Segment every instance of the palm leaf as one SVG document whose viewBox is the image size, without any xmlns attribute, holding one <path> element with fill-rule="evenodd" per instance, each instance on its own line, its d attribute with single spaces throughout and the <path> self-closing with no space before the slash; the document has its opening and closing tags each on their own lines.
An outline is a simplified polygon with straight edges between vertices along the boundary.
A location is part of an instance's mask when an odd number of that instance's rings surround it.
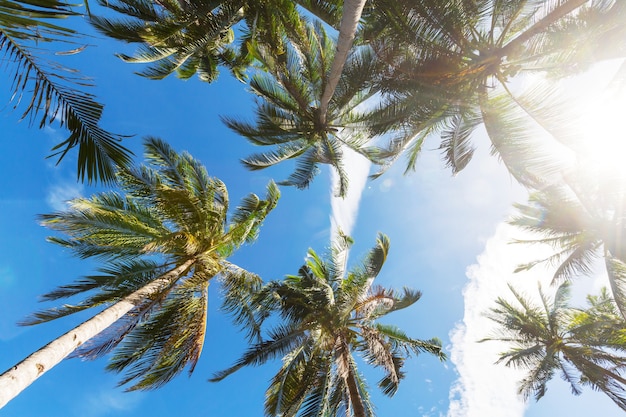
<svg viewBox="0 0 626 417">
<path fill-rule="evenodd" d="M 606 266 L 612 293 L 616 304 L 622 316 L 626 318 L 626 266 L 622 260 L 608 256 L 606 258 Z"/>
<path fill-rule="evenodd" d="M 241 326 L 247 331 L 247 335 L 250 340 L 255 339 L 260 340 L 261 332 L 261 325 L 266 316 L 260 307 L 256 307 L 254 298 L 261 291 L 262 281 L 258 276 L 240 268 L 227 262 L 220 274 L 220 280 L 223 294 L 222 309 L 232 316 L 235 323 Z"/>
<path fill-rule="evenodd" d="M 258 365 L 277 357 L 292 349 L 296 346 L 300 345 L 306 336 L 303 331 L 292 327 L 280 326 L 274 329 L 270 334 L 271 339 L 254 345 L 248 349 L 246 353 L 232 366 L 222 371 L 217 372 L 210 380 L 212 383 L 223 379 L 237 370 L 244 366 L 251 365 Z"/>
<path fill-rule="evenodd" d="M 240 1 L 227 3 L 216 1 L 205 2 L 193 1 L 184 3 L 170 2 L 161 2 L 155 6 L 141 0 L 120 0 L 116 2 L 100 1 L 100 4 L 126 16 L 122 20 L 92 16 L 91 23 L 105 35 L 128 42 L 141 44 L 136 56 L 119 55 L 125 62 L 152 63 L 137 74 L 153 79 L 162 79 L 173 73 L 186 80 L 197 73 L 202 81 L 212 82 L 217 78 L 219 65 L 232 65 L 232 69 L 235 74 L 239 73 L 238 62 L 232 58 L 229 48 L 234 39 L 232 27 L 244 18 L 239 11 L 246 2 Z"/>
<path fill-rule="evenodd" d="M 158 312 L 153 316 L 140 323 L 126 336 L 111 359 L 107 369 L 117 371 L 126 370 L 125 375 L 120 382 L 121 385 L 134 382 L 127 390 L 148 389 L 155 389 L 166 383 L 188 366 L 191 373 L 201 353 L 204 338 L 206 322 L 207 295 L 206 290 L 207 282 L 203 280 L 206 284 L 204 289 L 195 285 L 187 286 L 183 280 L 173 291 Z M 185 322 L 185 327 L 179 324 Z M 200 293 L 194 297 L 194 293 Z"/>
<path fill-rule="evenodd" d="M 4 0 L 0 4 L 0 53 L 4 54 L 12 83 L 11 91 L 14 108 L 23 107 L 23 118 L 27 118 L 41 128 L 51 125 L 56 119 L 71 132 L 67 139 L 53 147 L 51 156 L 58 156 L 59 163 L 71 149 L 78 146 L 77 177 L 90 183 L 99 180 L 105 183 L 114 182 L 117 166 L 125 166 L 130 163 L 132 153 L 120 144 L 124 136 L 106 131 L 99 124 L 103 109 L 103 105 L 95 101 L 94 96 L 78 88 L 91 86 L 89 80 L 75 75 L 75 71 L 45 58 L 45 52 L 36 45 L 40 42 L 73 43 L 72 38 L 78 35 L 75 31 L 52 23 L 48 19 L 59 19 L 78 15 L 65 2 L 44 0 L 21 2 Z M 27 92 L 30 97 L 22 100 Z"/>
</svg>

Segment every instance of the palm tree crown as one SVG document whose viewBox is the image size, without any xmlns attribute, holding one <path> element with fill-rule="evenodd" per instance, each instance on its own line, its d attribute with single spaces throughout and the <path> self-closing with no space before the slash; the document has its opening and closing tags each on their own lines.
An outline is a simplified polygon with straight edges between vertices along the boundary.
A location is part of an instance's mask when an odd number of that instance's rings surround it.
<svg viewBox="0 0 626 417">
<path fill-rule="evenodd" d="M 537 400 L 545 395 L 548 381 L 559 371 L 565 381 L 569 383 L 574 394 L 580 395 L 582 386 L 587 385 L 606 394 L 622 409 L 626 411 L 626 380 L 623 376 L 626 366 L 626 346 L 624 338 L 625 323 L 605 289 L 600 296 L 588 296 L 589 308 L 585 310 L 569 308 L 569 283 L 564 283 L 557 290 L 552 301 L 540 290 L 540 304 L 537 305 L 510 286 L 517 302 L 513 304 L 500 297 L 496 302 L 497 306 L 489 310 L 488 317 L 499 325 L 495 335 L 482 341 L 503 341 L 512 347 L 501 354 L 499 361 L 506 365 L 528 370 L 528 374 L 520 383 L 519 391 L 527 398 L 532 394 Z"/>
<path fill-rule="evenodd" d="M 35 313 L 26 324 L 40 323 L 104 304 L 114 304 L 150 283 L 168 277 L 166 281 L 148 296 L 136 302 L 134 308 L 99 336 L 80 348 L 76 355 L 91 358 L 114 350 L 108 369 L 118 371 L 129 370 L 120 384 L 133 381 L 132 389 L 146 389 L 155 388 L 167 382 L 187 366 L 192 371 L 201 353 L 206 323 L 208 286 L 212 278 L 219 277 L 225 288 L 225 306 L 240 321 L 246 321 L 246 298 L 253 289 L 260 285 L 260 278 L 225 260 L 242 244 L 253 241 L 265 216 L 274 208 L 280 194 L 273 182 L 268 185 L 266 200 L 251 193 L 229 217 L 229 202 L 226 187 L 220 180 L 209 177 L 205 168 L 187 153 L 178 154 L 167 144 L 157 138 L 149 138 L 145 145 L 149 165 L 119 171 L 118 178 L 124 193 L 106 192 L 91 197 L 72 200 L 67 211 L 42 216 L 43 225 L 64 233 L 67 237 L 52 237 L 52 241 L 67 247 L 82 258 L 95 257 L 106 262 L 100 273 L 61 287 L 45 295 L 44 300 L 55 300 L 76 295 L 90 293 L 82 302 Z"/>
<path fill-rule="evenodd" d="M 277 56 L 259 43 L 255 57 L 264 70 L 251 77 L 250 85 L 252 92 L 258 96 L 256 107 L 256 123 L 252 124 L 229 117 L 224 118 L 225 124 L 257 146 L 274 146 L 274 150 L 252 155 L 242 162 L 252 170 L 262 169 L 292 158 L 298 158 L 296 168 L 289 178 L 280 184 L 306 188 L 317 173 L 319 164 L 329 164 L 338 172 L 340 180 L 338 194 L 344 196 L 349 182 L 342 165 L 342 148 L 348 147 L 360 153 L 369 139 L 365 129 L 363 116 L 357 108 L 376 93 L 371 81 L 377 67 L 369 48 L 354 50 L 347 61 L 336 91 L 330 102 L 326 118 L 321 117 L 319 106 L 334 54 L 335 44 L 319 23 L 306 27 L 305 31 L 292 31 L 285 43 L 285 53 Z"/>
<path fill-rule="evenodd" d="M 570 178 L 567 183 L 553 185 L 531 194 L 528 204 L 515 204 L 519 212 L 509 222 L 538 236 L 517 241 L 521 243 L 541 243 L 551 245 L 556 252 L 546 259 L 535 260 L 519 266 L 517 271 L 531 268 L 540 263 L 550 263 L 558 265 L 554 275 L 554 282 L 559 283 L 569 279 L 579 274 L 591 274 L 595 260 L 604 259 L 611 289 L 618 307 L 626 318 L 626 230 L 623 220 L 626 215 L 626 195 L 623 180 L 606 177 L 599 181 L 590 181 L 591 176 L 581 179 Z"/>
<path fill-rule="evenodd" d="M 480 125 L 484 124 L 492 144 L 492 151 L 500 157 L 514 177 L 524 185 L 537 186 L 541 181 L 541 172 L 554 168 L 546 154 L 545 139 L 537 136 L 530 127 L 538 125 L 558 141 L 561 134 L 556 128 L 568 121 L 546 100 L 553 92 L 541 86 L 519 94 L 511 85 L 518 74 L 536 72 L 558 76 L 570 74 L 598 60 L 626 56 L 626 7 L 623 2 L 575 0 L 556 2 L 522 0 L 505 2 L 486 0 L 471 2 L 462 0 L 426 1 L 396 1 L 376 0 L 364 37 L 369 38 L 378 58 L 387 64 L 381 87 L 386 94 L 385 99 L 376 113 L 375 133 L 394 131 L 394 135 L 387 148 L 379 151 L 379 158 L 389 164 L 401 155 L 407 155 L 407 170 L 413 169 L 426 137 L 432 134 L 440 135 L 440 149 L 447 164 L 455 174 L 465 167 L 473 155 L 472 133 Z M 610 52 L 594 55 L 589 51 L 604 43 Z M 609 43 L 619 33 L 619 39 Z"/>
<path fill-rule="evenodd" d="M 276 357 L 282 357 L 284 364 L 272 380 L 266 396 L 266 416 L 313 416 L 346 415 L 361 417 L 374 415 L 365 383 L 357 368 L 353 352 L 359 352 L 368 363 L 384 369 L 385 375 L 378 383 L 384 393 L 391 396 L 395 393 L 403 376 L 402 367 L 407 356 L 427 352 L 444 359 L 440 341 L 433 339 L 424 341 L 411 338 L 395 326 L 377 323 L 377 319 L 390 313 L 410 306 L 420 298 L 421 293 L 407 288 L 401 293 L 379 287 L 373 287 L 372 283 L 383 265 L 389 248 L 389 240 L 381 234 L 376 245 L 370 252 L 364 263 L 345 274 L 343 262 L 349 242 L 345 235 L 331 253 L 328 260 L 324 260 L 311 249 L 305 264 L 296 276 L 287 276 L 284 281 L 268 283 L 254 302 L 261 317 L 274 311 L 279 313 L 283 321 L 269 332 L 269 338 L 254 345 L 230 368 L 217 374 L 213 380 L 220 380 L 244 366 L 261 364 Z"/>
</svg>

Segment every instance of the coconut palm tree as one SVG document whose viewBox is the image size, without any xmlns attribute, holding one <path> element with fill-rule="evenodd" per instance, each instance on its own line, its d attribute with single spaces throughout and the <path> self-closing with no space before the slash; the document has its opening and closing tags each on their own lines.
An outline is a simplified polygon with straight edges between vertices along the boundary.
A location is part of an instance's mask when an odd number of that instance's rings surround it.
<svg viewBox="0 0 626 417">
<path fill-rule="evenodd" d="M 242 80 L 245 76 L 245 69 L 252 63 L 248 49 L 250 44 L 260 40 L 272 46 L 278 55 L 281 51 L 281 36 L 285 26 L 294 28 L 302 24 L 294 2 L 287 0 L 239 0 L 233 1 L 215 0 L 211 1 L 193 0 L 162 0 L 155 2 L 143 0 L 99 0 L 99 4 L 126 16 L 122 19 L 97 16 L 92 16 L 91 22 L 100 31 L 110 37 L 139 45 L 139 51 L 133 56 L 123 54 L 117 55 L 126 62 L 147 63 L 149 67 L 138 73 L 152 79 L 161 79 L 173 73 L 185 80 L 197 74 L 202 81 L 214 82 L 219 74 L 218 67 L 223 66 L 229 68 L 234 76 Z M 239 48 L 234 48 L 235 28 L 239 23 Z"/>
<path fill-rule="evenodd" d="M 496 307 L 491 308 L 487 316 L 499 325 L 495 335 L 483 340 L 505 342 L 511 348 L 500 354 L 499 363 L 528 370 L 528 374 L 520 383 L 519 392 L 527 398 L 533 395 L 537 401 L 546 393 L 548 381 L 559 371 L 563 379 L 569 383 L 574 394 L 580 395 L 583 386 L 589 386 L 608 395 L 621 408 L 626 411 L 626 379 L 622 376 L 626 370 L 626 344 L 623 336 L 626 325 L 605 289 L 600 296 L 588 297 L 590 307 L 585 310 L 569 308 L 569 283 L 563 283 L 557 290 L 552 301 L 539 288 L 541 304 L 537 305 L 510 286 L 517 303 L 512 303 L 502 298 L 498 298 Z"/>
<path fill-rule="evenodd" d="M 528 0 L 506 1 L 481 0 L 473 2 L 461 0 L 427 1 L 397 1 L 377 0 L 368 18 L 364 37 L 370 40 L 378 58 L 388 65 L 383 74 L 381 86 L 386 95 L 376 115 L 378 120 L 373 126 L 374 133 L 394 132 L 388 147 L 378 150 L 378 157 L 389 165 L 401 155 L 408 157 L 407 172 L 414 168 L 426 138 L 432 134 L 440 137 L 439 147 L 448 166 L 456 173 L 466 166 L 474 152 L 473 133 L 478 126 L 484 125 L 491 141 L 492 151 L 499 156 L 515 178 L 523 184 L 537 187 L 544 171 L 555 169 L 545 149 L 545 139 L 539 137 L 527 126 L 538 125 L 555 139 L 560 141 L 568 119 L 554 110 L 553 103 L 545 103 L 553 91 L 542 87 L 520 93 L 514 88 L 524 74 L 537 73 L 559 76 L 579 71 L 600 59 L 626 57 L 626 6 L 624 2 L 609 0 L 604 1 L 570 0 L 557 2 Z M 596 54 L 591 50 L 603 44 L 609 52 Z"/>
<path fill-rule="evenodd" d="M 211 280 L 218 276 L 225 290 L 224 307 L 233 313 L 237 321 L 253 329 L 244 299 L 261 284 L 259 277 L 228 262 L 227 258 L 241 245 L 254 240 L 264 218 L 276 205 L 279 195 L 277 187 L 271 182 L 264 200 L 251 193 L 229 217 L 229 202 L 226 187 L 220 180 L 209 177 L 205 168 L 187 153 L 178 154 L 162 140 L 150 137 L 144 144 L 149 165 L 119 171 L 118 178 L 123 194 L 112 191 L 72 200 L 69 210 L 42 216 L 42 224 L 68 237 L 51 237 L 52 241 L 68 248 L 81 258 L 95 257 L 105 263 L 99 274 L 82 278 L 71 284 L 62 286 L 44 296 L 45 301 L 81 295 L 86 296 L 81 303 L 53 308 L 35 314 L 24 324 L 37 324 L 102 305 L 111 306 L 49 344 L 0 376 L 0 406 L 4 404 L 54 365 L 73 352 L 75 356 L 94 358 L 113 351 L 108 369 L 119 372 L 128 370 L 120 384 L 133 383 L 129 390 L 158 388 L 187 367 L 192 372 L 202 350 L 206 324 L 208 287 Z"/>
<path fill-rule="evenodd" d="M 376 75 L 376 63 L 367 47 L 353 51 L 349 57 L 336 92 L 332 98 L 325 123 L 321 123 L 320 114 L 321 97 L 328 82 L 329 69 L 334 56 L 335 44 L 326 33 L 321 24 L 317 23 L 306 27 L 305 33 L 292 32 L 285 43 L 285 54 L 276 55 L 259 43 L 255 57 L 264 70 L 254 74 L 250 82 L 250 88 L 257 97 L 256 106 L 256 122 L 252 124 L 233 117 L 223 117 L 224 122 L 232 129 L 256 145 L 273 147 L 273 150 L 252 155 L 243 161 L 245 166 L 253 170 L 263 169 L 286 160 L 297 158 L 296 168 L 289 178 L 281 183 L 306 189 L 317 173 L 319 164 L 329 164 L 338 173 L 339 183 L 336 193 L 342 196 L 346 194 L 349 179 L 343 169 L 342 156 L 344 146 L 360 152 L 369 139 L 365 127 L 363 114 L 358 107 L 376 94 L 370 78 Z"/>
<path fill-rule="evenodd" d="M 90 82 L 86 78 L 78 76 L 76 71 L 62 66 L 59 62 L 48 60 L 41 45 L 52 45 L 56 49 L 71 48 L 67 51 L 58 50 L 58 55 L 79 53 L 84 47 L 78 43 L 79 33 L 58 23 L 61 19 L 79 17 L 79 13 L 72 10 L 72 5 L 59 0 L 0 0 L 0 47 L 12 84 L 10 88 L 13 108 L 23 108 L 22 119 L 26 118 L 41 128 L 51 125 L 57 120 L 69 130 L 70 136 L 52 149 L 54 156 L 58 156 L 59 162 L 73 148 L 78 146 L 78 166 L 77 175 L 80 180 L 111 182 L 114 178 L 116 167 L 129 164 L 132 153 L 120 144 L 123 136 L 106 131 L 99 124 L 104 105 L 97 102 L 92 94 L 82 91 L 82 87 L 89 86 Z"/>
<path fill-rule="evenodd" d="M 528 204 L 515 204 L 518 212 L 510 221 L 511 224 L 533 233 L 539 237 L 517 240 L 522 243 L 551 245 L 555 250 L 554 254 L 545 259 L 535 260 L 519 266 L 518 271 L 528 269 L 542 263 L 558 264 L 553 280 L 557 284 L 581 274 L 589 274 L 593 269 L 594 261 L 604 259 L 611 289 L 618 307 L 626 318 L 626 225 L 622 222 L 626 215 L 626 192 L 624 180 L 606 177 L 601 181 L 589 182 L 590 176 L 581 180 L 577 180 L 572 176 L 566 184 L 556 184 L 531 194 Z"/>
<path fill-rule="evenodd" d="M 369 363 L 384 370 L 386 375 L 377 383 L 384 393 L 390 396 L 395 393 L 403 376 L 402 367 L 406 358 L 412 354 L 428 352 L 443 360 L 445 356 L 438 339 L 424 340 L 410 338 L 403 331 L 392 325 L 377 323 L 378 319 L 392 312 L 409 307 L 421 297 L 420 292 L 406 288 L 401 293 L 372 285 L 384 263 L 389 249 L 387 236 L 379 235 L 376 246 L 370 251 L 364 262 L 346 273 L 345 268 L 345 254 L 351 242 L 344 236 L 340 236 L 339 241 L 326 260 L 310 250 L 305 264 L 296 275 L 286 277 L 284 281 L 268 283 L 252 303 L 261 319 L 276 311 L 282 320 L 269 333 L 269 338 L 254 345 L 231 367 L 215 375 L 213 381 L 221 380 L 244 366 L 261 364 L 278 357 L 282 357 L 282 367 L 272 380 L 266 394 L 265 412 L 269 416 L 330 416 L 341 415 L 361 417 L 374 415 L 365 382 L 358 369 L 353 353 L 357 352 Z"/>
</svg>

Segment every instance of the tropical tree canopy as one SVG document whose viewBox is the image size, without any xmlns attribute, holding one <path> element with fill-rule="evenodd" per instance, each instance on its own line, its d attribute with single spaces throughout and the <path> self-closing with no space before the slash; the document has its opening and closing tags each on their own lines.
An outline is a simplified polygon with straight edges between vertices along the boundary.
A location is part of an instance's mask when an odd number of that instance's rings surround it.
<svg viewBox="0 0 626 417">
<path fill-rule="evenodd" d="M 589 307 L 585 309 L 575 309 L 568 306 L 570 283 L 563 283 L 558 288 L 552 301 L 540 288 L 540 301 L 539 305 L 510 286 L 517 302 L 513 303 L 499 297 L 495 307 L 491 308 L 487 316 L 499 325 L 496 334 L 482 341 L 501 341 L 509 345 L 510 349 L 500 354 L 498 362 L 521 369 L 528 369 L 528 374 L 520 383 L 519 392 L 527 398 L 533 395 L 537 400 L 545 395 L 548 383 L 557 371 L 570 386 L 573 394 L 580 395 L 583 386 L 589 386 L 608 395 L 621 408 L 626 411 L 626 380 L 623 376 L 626 369 L 626 347 L 624 336 L 626 325 L 607 291 L 603 290 L 600 296 L 588 296 Z"/>
<path fill-rule="evenodd" d="M 566 183 L 556 184 L 531 194 L 528 204 L 515 204 L 519 213 L 511 218 L 510 223 L 539 237 L 522 239 L 516 242 L 532 244 L 548 244 L 554 248 L 555 253 L 545 259 L 534 260 L 519 266 L 518 271 L 528 269 L 542 263 L 558 265 L 553 278 L 555 283 L 560 283 L 581 274 L 590 275 L 594 269 L 594 263 L 599 259 L 604 259 L 609 278 L 610 286 L 620 311 L 626 316 L 626 230 L 622 220 L 626 216 L 625 191 L 623 182 L 610 177 L 604 177 L 599 181 L 590 181 L 591 176 L 581 179 L 571 178 Z"/>
<path fill-rule="evenodd" d="M 275 206 L 279 197 L 278 189 L 272 182 L 268 186 L 265 200 L 251 194 L 230 214 L 227 189 L 220 180 L 210 177 L 204 167 L 187 153 L 177 153 L 161 139 L 148 138 L 145 143 L 145 153 L 149 165 L 119 170 L 118 176 L 121 192 L 111 191 L 72 200 L 68 210 L 40 217 L 44 225 L 65 235 L 49 239 L 70 249 L 81 258 L 96 258 L 104 263 L 97 274 L 85 277 L 46 294 L 43 300 L 52 301 L 75 296 L 84 296 L 83 300 L 77 304 L 48 309 L 32 315 L 24 324 L 37 324 L 95 307 L 116 303 L 157 278 L 176 272 L 173 277 L 150 296 L 137 302 L 135 307 L 105 331 L 80 348 L 74 355 L 86 358 L 95 358 L 112 351 L 108 369 L 126 373 L 120 384 L 132 383 L 130 390 L 156 388 L 166 383 L 186 367 L 192 372 L 201 352 L 206 328 L 208 287 L 211 279 L 218 277 L 224 288 L 224 305 L 241 323 L 246 321 L 247 297 L 261 285 L 259 277 L 228 262 L 227 258 L 239 247 L 254 240 L 264 218 Z"/>
<path fill-rule="evenodd" d="M 406 308 L 418 301 L 422 293 L 406 288 L 401 293 L 372 285 L 384 264 L 389 248 L 387 236 L 379 235 L 376 246 L 370 251 L 364 262 L 345 273 L 345 254 L 351 242 L 343 235 L 326 260 L 310 249 L 306 261 L 297 274 L 288 276 L 283 281 L 269 282 L 253 301 L 257 316 L 263 319 L 277 312 L 281 320 L 268 333 L 268 338 L 254 345 L 230 368 L 216 374 L 212 381 L 220 380 L 246 365 L 259 365 L 276 358 L 282 358 L 282 366 L 271 382 L 266 394 L 266 416 L 373 416 L 374 412 L 364 379 L 358 369 L 353 353 L 358 352 L 368 364 L 384 369 L 385 375 L 378 384 L 384 394 L 391 396 L 397 391 L 399 382 L 404 376 L 402 367 L 407 357 L 424 352 L 430 353 L 444 361 L 445 355 L 438 339 L 422 340 L 411 338 L 396 326 L 378 323 L 378 319 L 392 312 Z"/>
<path fill-rule="evenodd" d="M 336 194 L 343 196 L 347 191 L 348 179 L 344 169 L 342 158 L 344 149 L 349 148 L 361 153 L 370 138 L 366 129 L 364 112 L 361 106 L 376 93 L 371 81 L 377 71 L 377 65 L 368 47 L 353 49 L 347 60 L 337 88 L 329 104 L 328 112 L 323 123 L 319 106 L 335 51 L 335 44 L 320 24 L 307 25 L 305 31 L 292 31 L 284 42 L 285 54 L 276 55 L 260 43 L 255 51 L 255 58 L 264 70 L 255 73 L 250 80 L 250 88 L 256 96 L 256 123 L 249 123 L 233 117 L 222 118 L 229 127 L 256 145 L 274 147 L 271 151 L 255 154 L 243 160 L 245 166 L 253 170 L 263 169 L 290 159 L 297 159 L 296 168 L 289 178 L 279 184 L 306 188 L 318 172 L 320 164 L 329 164 L 338 174 L 340 180 Z"/>
<path fill-rule="evenodd" d="M 376 114 L 373 133 L 392 132 L 392 138 L 386 148 L 378 149 L 378 158 L 389 165 L 402 155 L 407 157 L 407 171 L 414 169 L 425 139 L 430 135 L 439 135 L 441 151 L 445 162 L 456 174 L 466 166 L 474 152 L 473 133 L 478 126 L 484 125 L 491 141 L 492 152 L 499 156 L 513 176 L 524 185 L 538 188 L 541 184 L 544 172 L 554 170 L 555 166 L 545 146 L 546 139 L 538 136 L 531 127 L 537 125 L 558 141 L 567 118 L 553 106 L 550 89 L 539 86 L 520 93 L 513 86 L 513 81 L 526 74 L 541 74 L 556 77 L 577 72 L 600 60 L 626 57 L 626 5 L 621 1 L 608 0 L 604 1 L 570 0 L 558 2 L 546 1 L 484 1 L 470 2 L 461 0 L 427 1 L 397 1 L 375 0 L 375 6 L 369 12 L 363 36 L 369 40 L 378 58 L 387 65 L 380 84 L 385 96 Z M 608 52 L 595 54 L 599 48 Z"/>
<path fill-rule="evenodd" d="M 41 128 L 51 125 L 57 120 L 70 131 L 70 136 L 52 149 L 52 156 L 58 156 L 59 161 L 73 148 L 78 146 L 78 180 L 112 182 L 117 166 L 124 166 L 130 163 L 132 153 L 120 144 L 124 136 L 106 131 L 99 124 L 103 109 L 103 105 L 95 101 L 95 96 L 81 89 L 90 85 L 90 80 L 77 74 L 75 70 L 69 69 L 46 57 L 50 52 L 41 47 L 53 43 L 56 48 L 70 48 L 69 52 L 59 50 L 59 55 L 79 53 L 83 48 L 77 39 L 79 34 L 68 27 L 60 25 L 59 20 L 79 16 L 68 2 L 54 0 L 0 0 L 0 51 L 4 57 L 4 62 L 12 80 L 10 88 L 13 108 L 23 108 L 22 119 L 26 118 Z"/>
<path fill-rule="evenodd" d="M 189 1 L 170 0 L 155 2 L 143 0 L 121 0 L 111 1 L 99 0 L 101 5 L 124 15 L 123 19 L 92 15 L 91 23 L 100 31 L 109 37 L 140 45 L 135 55 L 118 54 L 120 58 L 127 62 L 150 64 L 139 74 L 152 79 L 161 79 L 173 73 L 185 80 L 196 74 L 202 81 L 211 82 L 217 79 L 219 66 L 228 67 L 234 76 L 241 80 L 245 77 L 245 71 L 251 63 L 250 44 L 260 40 L 275 48 L 275 53 L 280 53 L 282 35 L 286 27 L 295 27 L 302 25 L 294 1 L 285 0 Z M 238 47 L 234 45 L 236 32 L 239 36 Z"/>
</svg>

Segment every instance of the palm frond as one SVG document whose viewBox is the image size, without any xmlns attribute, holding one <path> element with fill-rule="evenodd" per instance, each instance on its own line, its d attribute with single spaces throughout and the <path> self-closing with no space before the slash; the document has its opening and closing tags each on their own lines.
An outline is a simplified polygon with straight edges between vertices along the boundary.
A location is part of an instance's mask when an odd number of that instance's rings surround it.
<svg viewBox="0 0 626 417">
<path fill-rule="evenodd" d="M 243 327 L 246 332 L 249 340 L 255 339 L 259 340 L 261 335 L 261 325 L 266 316 L 261 308 L 256 307 L 254 299 L 261 290 L 262 280 L 258 276 L 232 264 L 227 263 L 220 274 L 220 280 L 223 294 L 222 309 L 232 316 L 235 323 Z"/>
<path fill-rule="evenodd" d="M 443 350 L 441 339 L 435 338 L 424 340 L 410 338 L 406 333 L 396 326 L 378 323 L 374 323 L 373 328 L 390 343 L 394 351 L 402 351 L 407 357 L 411 354 L 418 355 L 421 353 L 428 353 L 436 356 L 439 360 L 443 361 L 448 358 Z"/>
<path fill-rule="evenodd" d="M 270 339 L 256 344 L 250 347 L 238 361 L 232 366 L 222 371 L 217 372 L 209 381 L 216 382 L 223 379 L 244 366 L 251 365 L 259 365 L 280 355 L 282 355 L 286 352 L 301 344 L 306 337 L 303 331 L 289 326 L 277 326 L 270 334 Z"/>
<path fill-rule="evenodd" d="M 299 189 L 307 189 L 320 170 L 318 166 L 319 162 L 319 150 L 314 148 L 310 148 L 298 156 L 299 157 L 296 163 L 296 168 L 292 174 L 285 180 L 279 182 L 279 185 L 294 186 Z"/>
<path fill-rule="evenodd" d="M 75 31 L 51 22 L 51 20 L 77 16 L 69 4 L 59 1 L 38 0 L 25 2 L 7 1 L 0 2 L 0 51 L 3 55 L 12 80 L 11 92 L 14 108 L 23 107 L 22 118 L 29 118 L 30 122 L 42 128 L 57 121 L 70 131 L 69 137 L 52 148 L 52 156 L 58 156 L 59 163 L 72 148 L 78 147 L 77 176 L 81 181 L 112 183 L 115 179 L 115 172 L 118 166 L 130 165 L 132 153 L 119 143 L 127 136 L 112 133 L 102 128 L 99 124 L 104 106 L 97 102 L 92 94 L 82 91 L 81 88 L 92 86 L 88 79 L 76 75 L 76 71 L 45 58 L 45 52 L 38 46 L 40 42 L 75 45 L 72 39 L 78 35 Z M 81 51 L 80 45 L 75 51 Z"/>
<path fill-rule="evenodd" d="M 511 97 L 503 94 L 494 97 L 482 103 L 481 108 L 483 121 L 492 145 L 492 153 L 500 158 L 514 178 L 520 183 L 533 189 L 541 189 L 549 179 L 559 175 L 562 168 L 561 162 L 553 158 L 552 148 L 545 146 L 549 140 L 537 130 L 528 119 L 527 113 L 523 111 Z"/>
<path fill-rule="evenodd" d="M 241 1 L 227 3 L 190 1 L 185 3 L 160 3 L 155 6 L 141 0 L 120 0 L 116 2 L 100 1 L 100 4 L 126 16 L 120 20 L 93 16 L 90 21 L 98 30 L 108 36 L 132 43 L 140 43 L 140 51 L 134 56 L 119 55 L 124 61 L 139 63 L 153 63 L 137 74 L 153 79 L 162 79 L 175 72 L 181 79 L 187 79 L 196 74 L 204 81 L 210 82 L 216 80 L 218 73 L 218 65 L 233 65 L 233 72 L 238 72 L 238 59 L 233 59 L 229 46 L 234 40 L 233 26 L 243 19 L 241 9 L 245 2 Z"/>
<path fill-rule="evenodd" d="M 244 198 L 241 204 L 236 208 L 235 212 L 231 217 L 231 224 L 226 234 L 229 242 L 220 249 L 226 256 L 243 244 L 252 242 L 257 238 L 259 230 L 268 213 L 275 208 L 280 197 L 280 191 L 274 182 L 270 181 L 267 186 L 267 192 L 264 200 L 259 199 L 255 194 L 251 194 Z"/>
<path fill-rule="evenodd" d="M 626 265 L 621 260 L 608 256 L 606 259 L 606 266 L 612 293 L 615 302 L 622 316 L 626 318 Z"/>
<path fill-rule="evenodd" d="M 457 114 L 449 120 L 450 126 L 441 133 L 441 143 L 439 148 L 442 150 L 445 162 L 447 167 L 451 168 L 454 175 L 461 171 L 468 164 L 472 157 L 474 152 L 474 148 L 470 142 L 471 136 L 475 128 L 482 123 L 481 119 L 470 114 Z"/>
<path fill-rule="evenodd" d="M 115 352 L 106 369 L 118 372 L 125 371 L 125 374 L 119 385 L 134 383 L 126 390 L 149 389 L 156 389 L 169 381 L 186 367 L 192 372 L 201 352 L 205 333 L 207 313 L 207 282 L 202 286 L 186 286 L 184 281 L 176 287 L 157 313 L 145 321 L 138 324 L 124 339 Z M 185 322 L 185 327 L 179 324 Z"/>
</svg>

